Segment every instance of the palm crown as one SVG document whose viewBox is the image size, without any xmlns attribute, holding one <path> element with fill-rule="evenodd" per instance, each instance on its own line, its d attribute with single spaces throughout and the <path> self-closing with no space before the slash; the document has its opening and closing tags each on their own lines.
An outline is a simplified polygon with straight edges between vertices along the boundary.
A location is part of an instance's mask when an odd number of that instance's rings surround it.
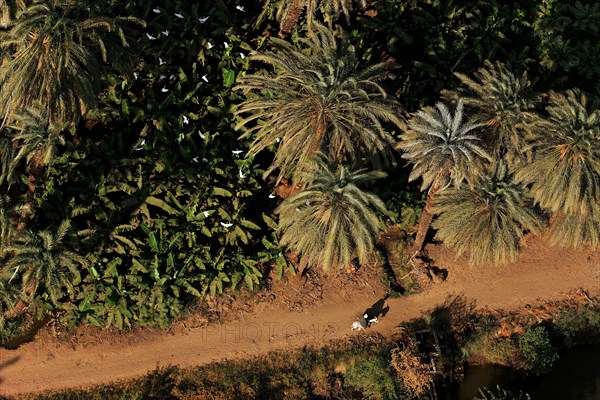
<svg viewBox="0 0 600 400">
<path fill-rule="evenodd" d="M 527 196 L 525 188 L 514 182 L 505 163 L 501 162 L 494 167 L 490 175 L 480 177 L 472 187 L 464 186 L 444 191 L 437 196 L 433 210 L 439 216 L 434 225 L 437 230 L 437 236 L 446 244 L 456 249 L 458 254 L 469 252 L 471 263 L 493 262 L 500 264 L 515 260 L 524 231 L 539 232 L 543 225 L 544 219 L 533 207 L 531 198 Z"/>
<path fill-rule="evenodd" d="M 423 178 L 422 191 L 433 186 L 439 188 L 452 184 L 457 187 L 464 181 L 471 183 L 478 172 L 482 170 L 486 160 L 491 160 L 490 156 L 480 144 L 481 140 L 473 131 L 483 125 L 463 121 L 463 102 L 459 101 L 454 114 L 450 112 L 446 105 L 442 103 L 438 103 L 435 108 L 427 107 L 415 113 L 408 123 L 408 130 L 401 135 L 401 141 L 398 146 L 403 152 L 402 157 L 413 163 L 413 168 L 408 180 Z"/>
<path fill-rule="evenodd" d="M 99 88 L 99 80 L 103 70 L 102 61 L 106 60 L 106 49 L 107 45 L 98 32 L 99 28 L 117 32 L 125 46 L 125 38 L 115 19 L 92 17 L 82 3 L 77 1 L 34 1 L 7 24 L 9 28 L 0 35 L 0 46 L 10 54 L 0 69 L 0 82 L 2 86 L 3 109 L 5 113 L 43 103 L 47 115 L 51 122 L 76 122 L 84 112 L 95 104 Z"/>
<path fill-rule="evenodd" d="M 334 170 L 322 160 L 313 164 L 307 173 L 306 181 L 311 182 L 304 190 L 284 200 L 276 211 L 279 215 L 280 244 L 297 250 L 301 256 L 301 265 L 319 266 L 328 271 L 339 266 L 348 266 L 356 255 L 361 263 L 366 263 L 369 254 L 373 251 L 377 235 L 382 225 L 377 213 L 385 213 L 385 204 L 376 196 L 362 190 L 357 186 L 386 175 L 382 172 L 368 172 L 361 170 L 350 172 L 343 167 Z"/>
<path fill-rule="evenodd" d="M 36 232 L 26 230 L 20 236 L 15 238 L 13 242 L 6 250 L 11 255 L 1 268 L 2 276 L 10 282 L 16 279 L 20 280 L 22 292 L 32 297 L 40 288 L 47 293 L 52 303 L 58 306 L 60 298 L 64 296 L 65 291 L 72 292 L 74 283 L 79 279 L 79 265 L 86 265 L 86 259 L 68 250 L 63 242 L 69 227 L 69 221 L 64 221 L 55 232 L 48 230 Z"/>
<path fill-rule="evenodd" d="M 247 75 L 238 87 L 246 92 L 260 92 L 262 96 L 249 97 L 240 107 L 238 114 L 253 113 L 238 124 L 237 128 L 250 126 L 242 137 L 251 136 L 253 140 L 249 154 L 253 155 L 280 141 L 273 163 L 266 173 L 280 169 L 279 179 L 295 167 L 300 170 L 308 165 L 317 152 L 324 152 L 332 162 L 353 161 L 360 156 L 387 161 L 393 160 L 392 139 L 383 124 L 389 122 L 401 127 L 398 104 L 378 83 L 389 76 L 393 63 L 385 62 L 362 69 L 357 56 L 344 36 L 339 40 L 335 38 L 333 32 L 321 27 L 318 34 L 299 40 L 309 51 L 301 50 L 282 40 L 273 39 L 275 51 L 271 53 L 254 55 L 252 59 L 270 64 L 275 70 L 274 76 L 256 75 Z"/>
<path fill-rule="evenodd" d="M 455 91 L 447 91 L 443 93 L 445 97 L 454 100 L 462 99 L 466 107 L 472 111 L 478 120 L 485 122 L 484 133 L 489 134 L 491 147 L 498 158 L 506 158 L 511 164 L 516 162 L 523 157 L 529 135 L 530 122 L 533 117 L 532 110 L 538 102 L 538 95 L 533 91 L 531 82 L 526 73 L 517 76 L 506 66 L 499 62 L 493 63 L 485 60 L 485 67 L 479 69 L 472 78 L 464 74 L 456 73 L 462 84 Z"/>
<path fill-rule="evenodd" d="M 537 133 L 531 145 L 534 156 L 532 163 L 519 169 L 515 175 L 518 181 L 530 186 L 531 193 L 536 202 L 555 213 L 580 214 L 585 215 L 590 211 L 590 207 L 600 199 L 600 110 L 589 106 L 586 96 L 577 90 L 570 90 L 563 94 L 553 92 L 549 93 L 549 103 L 547 107 L 548 118 L 539 118 L 535 123 Z"/>
</svg>

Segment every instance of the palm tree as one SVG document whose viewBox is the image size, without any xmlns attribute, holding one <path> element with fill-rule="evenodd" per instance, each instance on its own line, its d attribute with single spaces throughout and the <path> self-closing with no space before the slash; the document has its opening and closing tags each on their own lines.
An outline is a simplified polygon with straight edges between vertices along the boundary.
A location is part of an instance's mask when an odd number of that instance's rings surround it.
<svg viewBox="0 0 600 400">
<path fill-rule="evenodd" d="M 439 215 L 433 225 L 437 230 L 437 236 L 447 245 L 456 249 L 458 255 L 469 252 L 471 263 L 493 262 L 499 264 L 514 261 L 518 253 L 519 243 L 523 238 L 526 231 L 538 234 L 544 223 L 542 215 L 534 209 L 532 199 L 527 196 L 526 189 L 519 184 L 515 183 L 504 162 L 500 162 L 492 170 L 491 175 L 480 177 L 471 188 L 465 185 L 458 188 L 452 188 L 438 194 L 432 211 Z"/>
<path fill-rule="evenodd" d="M 464 180 L 471 185 L 477 176 L 483 171 L 486 161 L 491 161 L 491 157 L 480 144 L 481 139 L 473 132 L 483 125 L 463 120 L 463 103 L 460 99 L 453 115 L 444 103 L 438 103 L 435 108 L 428 106 L 415 113 L 408 122 L 408 129 L 400 136 L 401 142 L 397 145 L 403 152 L 402 157 L 413 163 L 413 168 L 409 177 L 409 182 L 420 178 L 424 179 L 421 190 L 428 190 L 426 203 L 419 222 L 418 230 L 414 245 L 415 252 L 422 250 L 426 236 L 433 218 L 432 206 L 436 195 L 452 184 L 458 188 Z"/>
<path fill-rule="evenodd" d="M 279 0 L 276 6 L 277 9 L 275 15 L 276 20 L 280 22 L 280 36 L 283 36 L 291 31 L 297 24 L 305 9 L 306 9 L 307 30 L 311 32 L 315 24 L 314 19 L 317 10 L 321 11 L 327 20 L 330 26 L 335 18 L 341 14 L 343 14 L 347 23 L 350 23 L 350 13 L 354 8 L 355 5 L 362 10 L 366 9 L 367 5 L 367 0 Z M 271 9 L 271 0 L 266 0 L 263 6 L 263 11 L 259 19 L 260 22 Z"/>
<path fill-rule="evenodd" d="M 534 122 L 536 134 L 533 139 L 531 146 L 534 157 L 532 162 L 519 168 L 515 175 L 517 181 L 529 186 L 532 197 L 541 207 L 549 210 L 556 214 L 580 215 L 585 216 L 592 212 L 591 208 L 600 199 L 600 110 L 589 106 L 586 96 L 578 90 L 569 90 L 565 94 L 550 92 L 548 96 L 549 102 L 547 108 L 548 118 L 540 117 Z"/>
<path fill-rule="evenodd" d="M 52 125 L 49 123 L 45 113 L 41 107 L 27 109 L 21 114 L 15 115 L 15 122 L 7 128 L 12 132 L 9 135 L 12 139 L 17 149 L 9 170 L 9 176 L 13 176 L 16 168 L 23 162 L 26 164 L 29 176 L 28 181 L 28 192 L 22 217 L 19 223 L 19 230 L 24 229 L 26 223 L 31 209 L 37 184 L 46 167 L 53 160 L 58 145 L 64 145 L 64 139 L 61 133 L 66 128 L 66 124 L 62 126 Z"/>
<path fill-rule="evenodd" d="M 34 1 L 14 18 L 8 21 L 8 29 L 0 33 L 0 47 L 9 54 L 0 67 L 0 93 L 3 100 L 2 111 L 11 113 L 38 104 L 43 104 L 50 122 L 55 123 L 69 122 L 74 124 L 86 110 L 95 105 L 101 76 L 103 72 L 102 62 L 106 60 L 106 50 L 107 44 L 99 30 L 103 29 L 117 33 L 123 45 L 127 43 L 122 30 L 118 24 L 119 19 L 111 19 L 104 17 L 91 17 L 83 2 L 72 0 L 51 0 L 47 1 Z"/>
<path fill-rule="evenodd" d="M 333 170 L 321 156 L 319 161 L 313 163 L 309 170 L 305 172 L 308 185 L 305 189 L 284 200 L 275 212 L 279 214 L 279 230 L 281 234 L 280 244 L 298 251 L 301 257 L 300 262 L 303 267 L 317 265 L 328 271 L 338 267 L 349 266 L 352 260 L 357 256 L 360 263 L 365 263 L 374 249 L 377 235 L 382 225 L 377 213 L 385 213 L 385 205 L 378 197 L 359 189 L 360 185 L 384 176 L 384 172 L 368 172 L 364 170 L 349 172 L 343 165 Z"/>
<path fill-rule="evenodd" d="M 582 247 L 586 245 L 596 249 L 600 243 L 600 204 L 596 202 L 589 206 L 588 211 L 584 214 L 578 212 L 571 214 L 560 213 L 553 216 L 551 224 L 546 233 L 549 237 L 552 244 L 556 244 L 567 247 Z"/>
<path fill-rule="evenodd" d="M 299 171 L 306 167 L 318 152 L 323 152 L 333 163 L 352 162 L 360 157 L 366 157 L 376 161 L 393 162 L 393 139 L 382 124 L 389 122 L 402 127 L 399 103 L 392 97 L 387 95 L 379 82 L 391 76 L 390 69 L 395 65 L 388 61 L 361 69 L 359 59 L 344 35 L 338 40 L 330 30 L 320 27 L 318 33 L 299 41 L 306 49 L 298 49 L 291 44 L 278 39 L 273 39 L 274 52 L 253 55 L 251 59 L 272 65 L 275 75 L 249 75 L 241 79 L 241 84 L 237 87 L 246 93 L 255 92 L 261 94 L 250 96 L 241 105 L 237 114 L 254 113 L 237 124 L 237 128 L 249 127 L 242 137 L 253 137 L 249 155 L 255 155 L 272 145 L 278 144 L 273 164 L 266 170 L 265 176 L 279 168 L 279 180 L 295 166 Z"/>
<path fill-rule="evenodd" d="M 485 136 L 489 134 L 490 149 L 494 154 L 496 159 L 506 159 L 511 167 L 521 160 L 529 158 L 532 154 L 526 154 L 527 142 L 530 136 L 529 128 L 534 117 L 533 110 L 538 104 L 539 95 L 532 90 L 532 83 L 525 72 L 518 76 L 513 73 L 507 66 L 500 62 L 493 63 L 485 60 L 485 67 L 481 68 L 475 73 L 473 78 L 461 73 L 454 73 L 462 83 L 456 90 L 443 92 L 444 97 L 455 102 L 461 97 L 467 109 L 475 114 L 476 118 L 485 124 L 483 131 Z"/>
<path fill-rule="evenodd" d="M 78 267 L 87 265 L 87 259 L 67 249 L 64 240 L 70 225 L 68 220 L 62 222 L 56 231 L 46 230 L 36 232 L 29 230 L 24 231 L 20 236 L 16 237 L 7 250 L 10 255 L 6 262 L 0 267 L 1 276 L 9 282 L 20 281 L 21 292 L 30 299 L 40 292 L 46 292 L 52 304 L 58 306 L 61 298 L 67 293 L 73 293 L 73 288 L 80 276 Z M 23 304 L 16 306 L 19 310 L 23 308 Z"/>
<path fill-rule="evenodd" d="M 0 261 L 2 261 L 6 254 L 7 247 L 10 246 L 14 232 L 15 221 L 18 217 L 17 212 L 18 209 L 14 207 L 9 196 L 2 194 L 0 197 Z"/>
</svg>

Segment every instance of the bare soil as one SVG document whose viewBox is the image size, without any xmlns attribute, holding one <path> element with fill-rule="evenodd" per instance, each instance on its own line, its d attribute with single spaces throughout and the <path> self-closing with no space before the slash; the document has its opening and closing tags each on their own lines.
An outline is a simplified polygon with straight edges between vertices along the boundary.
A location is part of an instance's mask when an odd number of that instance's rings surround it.
<svg viewBox="0 0 600 400">
<path fill-rule="evenodd" d="M 363 268 L 354 273 L 342 272 L 327 276 L 290 277 L 285 281 L 272 281 L 269 288 L 256 295 L 241 294 L 234 297 L 225 296 L 214 302 L 204 304 L 173 324 L 169 330 L 138 329 L 132 332 L 122 333 L 85 327 L 67 335 L 61 335 L 61 330 L 51 326 L 40 333 L 36 340 L 15 350 L 0 349 L 0 395 L 11 395 L 91 385 L 141 375 L 157 367 L 172 364 L 184 367 L 198 365 L 220 360 L 251 357 L 282 349 L 296 348 L 307 345 L 322 346 L 329 340 L 347 338 L 364 333 L 350 332 L 350 325 L 365 310 L 384 296 L 387 288 L 379 268 Z M 452 251 L 438 245 L 428 246 L 428 253 L 435 266 L 447 272 L 447 279 L 443 283 L 429 285 L 420 293 L 386 300 L 389 311 L 372 330 L 387 336 L 394 334 L 399 324 L 420 316 L 451 297 L 460 295 L 475 302 L 478 308 L 497 309 L 513 309 L 563 297 L 576 289 L 583 288 L 593 295 L 600 292 L 600 251 L 549 247 L 542 239 L 534 238 L 527 245 L 517 262 L 500 267 L 492 265 L 469 266 L 465 258 L 456 259 Z"/>
</svg>

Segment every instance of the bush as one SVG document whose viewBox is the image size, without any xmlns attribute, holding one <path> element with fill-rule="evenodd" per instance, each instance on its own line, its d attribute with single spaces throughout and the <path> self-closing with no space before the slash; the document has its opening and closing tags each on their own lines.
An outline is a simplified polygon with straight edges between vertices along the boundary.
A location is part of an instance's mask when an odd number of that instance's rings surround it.
<svg viewBox="0 0 600 400">
<path fill-rule="evenodd" d="M 591 342 L 597 339 L 600 333 L 600 307 L 590 306 L 576 306 L 578 307 L 564 309 L 556 316 L 554 324 L 555 330 L 561 337 L 566 345 L 571 347 L 574 343 Z"/>
<path fill-rule="evenodd" d="M 345 383 L 361 391 L 364 398 L 381 400 L 388 399 L 399 399 L 399 395 L 401 387 L 398 381 L 391 370 L 388 362 L 385 357 L 380 355 L 374 357 L 366 358 L 352 365 L 345 373 Z"/>
<path fill-rule="evenodd" d="M 490 332 L 484 332 L 477 335 L 464 346 L 462 350 L 465 357 L 468 358 L 474 356 L 481 358 L 482 363 L 487 364 L 512 365 L 519 357 L 519 349 L 512 339 L 503 337 L 497 338 Z"/>
<path fill-rule="evenodd" d="M 542 325 L 528 330 L 518 338 L 518 346 L 527 368 L 533 375 L 541 375 L 549 372 L 558 357 L 557 349 L 551 344 L 547 330 Z"/>
</svg>

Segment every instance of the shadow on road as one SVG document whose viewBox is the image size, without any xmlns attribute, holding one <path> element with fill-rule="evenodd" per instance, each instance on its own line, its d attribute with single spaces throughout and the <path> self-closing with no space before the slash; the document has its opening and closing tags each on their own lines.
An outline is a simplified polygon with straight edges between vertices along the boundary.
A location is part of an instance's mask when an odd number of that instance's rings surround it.
<svg viewBox="0 0 600 400">
<path fill-rule="evenodd" d="M 0 362 L 0 385 L 4 380 L 1 375 L 1 370 L 6 367 L 16 363 L 20 358 L 20 356 L 16 356 L 4 361 Z"/>
<path fill-rule="evenodd" d="M 388 299 L 389 295 L 387 294 L 382 298 L 380 299 L 372 305 L 372 306 L 365 310 L 363 314 L 367 314 L 370 318 L 378 317 L 383 317 L 387 314 L 389 310 L 389 306 L 385 306 L 385 301 Z"/>
</svg>

